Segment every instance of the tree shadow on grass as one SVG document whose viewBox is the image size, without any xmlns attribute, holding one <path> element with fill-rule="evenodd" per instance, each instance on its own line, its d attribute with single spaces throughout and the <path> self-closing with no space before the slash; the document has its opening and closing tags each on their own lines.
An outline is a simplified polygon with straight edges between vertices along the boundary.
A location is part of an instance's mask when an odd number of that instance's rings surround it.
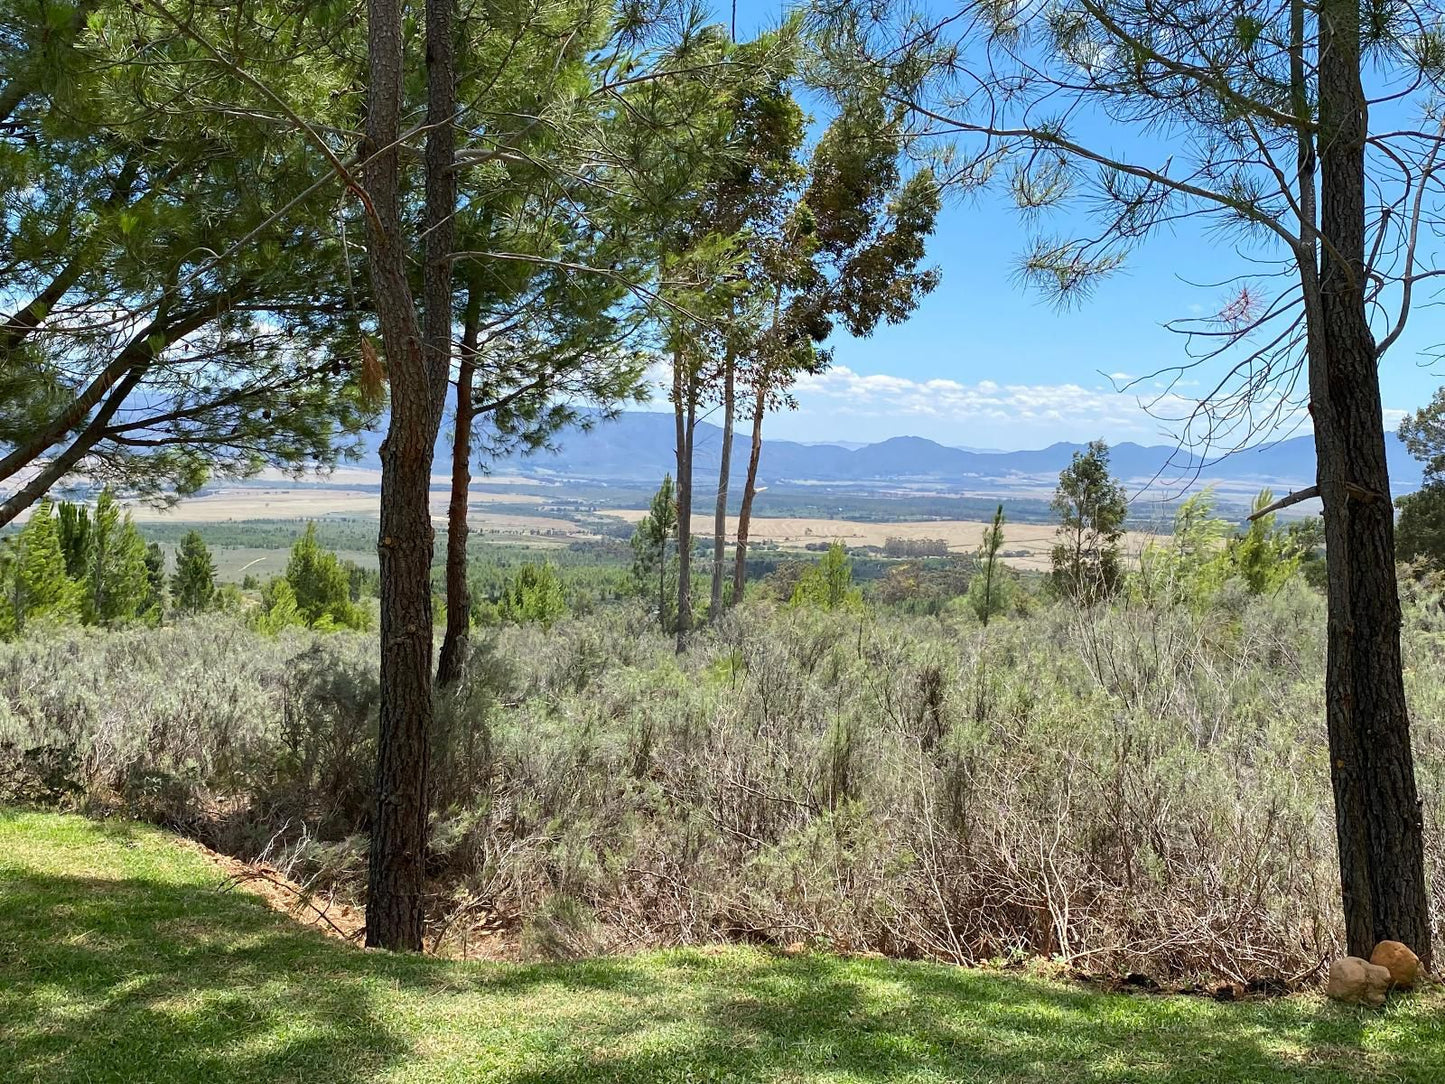
<svg viewBox="0 0 1445 1084">
<path fill-rule="evenodd" d="M 371 1079 L 378 1069 L 410 1048 L 374 1012 L 365 969 L 351 965 L 344 945 L 327 946 L 318 934 L 282 920 L 254 899 L 188 884 L 26 874 L 0 877 L 0 1080 L 216 1081 L 323 1080 L 340 1084 Z"/>
<path fill-rule="evenodd" d="M 1298 1001 L 1232 1007 L 1188 999 L 1129 998 L 988 972 L 886 962 L 690 951 L 562 965 L 479 965 L 360 951 L 290 922 L 251 896 L 168 879 L 104 879 L 23 871 L 0 875 L 0 1081 L 308 1081 L 349 1084 L 398 1073 L 417 1080 L 474 1079 L 492 1084 L 854 1081 L 1127 1082 L 1173 1084 L 1214 1082 L 1445 1081 L 1445 1036 L 1366 1056 L 1382 1018 Z"/>
<path fill-rule="evenodd" d="M 499 1084 L 637 1084 L 644 1081 L 982 1081 L 1018 1084 L 1112 1081 L 1145 1084 L 1293 1084 L 1389 1079 L 1434 1084 L 1445 1083 L 1445 1036 L 1400 1054 L 1364 1052 L 1369 1031 L 1379 1016 L 1305 1001 L 1226 1006 L 1196 999 L 1113 996 L 1036 980 L 983 971 L 814 957 L 782 958 L 727 971 L 708 990 L 693 1029 L 679 1033 L 668 1014 L 644 1019 L 616 1041 L 558 1051 L 553 1060 L 493 1079 Z"/>
</svg>

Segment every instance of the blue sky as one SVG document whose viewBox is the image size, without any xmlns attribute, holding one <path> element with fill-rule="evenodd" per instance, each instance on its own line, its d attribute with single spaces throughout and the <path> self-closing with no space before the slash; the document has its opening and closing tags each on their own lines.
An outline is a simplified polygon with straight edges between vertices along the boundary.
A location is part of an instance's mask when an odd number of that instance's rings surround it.
<svg viewBox="0 0 1445 1084">
<path fill-rule="evenodd" d="M 986 193 L 948 204 L 930 246 L 930 261 L 943 271 L 940 286 L 903 326 L 883 327 L 867 340 L 837 339 L 833 371 L 798 386 L 799 410 L 770 417 L 766 434 L 780 439 L 872 441 L 898 435 L 920 435 L 953 445 L 1013 449 L 1102 437 L 1110 442 L 1169 443 L 1175 428 L 1151 416 L 1138 400 L 1153 389 L 1116 392 L 1108 374 L 1141 375 L 1185 360 L 1183 339 L 1162 326 L 1167 321 L 1220 310 L 1229 292 L 1185 282 L 1219 281 L 1247 267 L 1231 246 L 1192 227 L 1153 239 L 1079 307 L 1063 311 L 1017 283 L 1014 271 L 1031 233 L 1004 196 Z M 1445 369 L 1423 354 L 1445 340 L 1444 310 L 1417 304 L 1407 331 L 1386 358 L 1380 371 L 1387 422 L 1423 404 L 1445 380 Z M 778 0 L 743 0 L 739 5 L 739 35 L 778 16 Z"/>
</svg>

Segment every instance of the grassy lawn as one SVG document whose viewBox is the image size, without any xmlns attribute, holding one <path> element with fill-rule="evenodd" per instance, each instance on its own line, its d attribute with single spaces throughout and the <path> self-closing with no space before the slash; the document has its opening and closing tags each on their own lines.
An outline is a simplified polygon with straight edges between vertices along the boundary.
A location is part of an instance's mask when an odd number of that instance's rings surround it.
<svg viewBox="0 0 1445 1084">
<path fill-rule="evenodd" d="M 1230 1082 L 1445 1081 L 1445 998 L 1438 992 L 1393 1001 L 1385 1012 L 1346 1009 L 1306 996 L 1265 1003 L 1221 1004 L 1199 999 L 1110 996 L 1034 979 L 932 965 L 771 954 L 748 949 L 670 951 L 570 965 L 473 964 L 363 952 L 293 924 L 246 893 L 217 891 L 217 873 L 202 859 L 147 827 L 0 810 L 0 1081 L 311 1081 L 332 1084 L 360 1081 L 614 1082 L 1045 1081 Z"/>
</svg>

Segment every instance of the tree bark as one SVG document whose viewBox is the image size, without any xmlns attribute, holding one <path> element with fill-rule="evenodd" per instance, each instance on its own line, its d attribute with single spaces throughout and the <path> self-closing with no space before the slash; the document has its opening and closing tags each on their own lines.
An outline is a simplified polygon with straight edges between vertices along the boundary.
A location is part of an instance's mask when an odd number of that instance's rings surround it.
<svg viewBox="0 0 1445 1084">
<path fill-rule="evenodd" d="M 766 389 L 760 382 L 755 392 L 753 409 L 751 445 L 748 468 L 741 503 L 735 550 L 734 585 L 731 604 L 736 605 L 743 597 L 746 580 L 746 558 L 752 506 L 755 495 L 762 443 L 762 428 L 766 402 Z"/>
<path fill-rule="evenodd" d="M 730 348 L 724 366 L 724 420 L 714 524 L 714 557 L 711 578 L 709 620 L 715 620 L 722 613 L 725 563 L 727 502 L 729 493 L 730 462 L 734 430 L 735 400 L 735 360 Z"/>
<path fill-rule="evenodd" d="M 467 540 L 469 535 L 468 508 L 470 480 L 471 430 L 474 418 L 473 385 L 479 329 L 479 291 L 473 290 L 469 294 L 463 329 L 463 340 L 458 370 L 452 458 L 452 475 L 449 507 L 446 567 L 446 628 L 439 659 L 437 681 L 442 688 L 453 684 L 461 678 L 469 642 L 470 600 L 468 580 Z"/>
<path fill-rule="evenodd" d="M 1401 612 L 1395 577 L 1393 525 L 1375 344 L 1365 306 L 1365 179 L 1366 101 L 1360 80 L 1359 0 L 1324 0 L 1319 16 L 1320 206 L 1321 263 L 1319 299 L 1310 333 L 1310 385 L 1328 562 L 1328 613 L 1326 711 L 1347 939 L 1350 953 L 1368 958 L 1378 940 L 1396 939 L 1410 946 L 1429 965 L 1432 951 L 1424 873 L 1422 816 L 1416 789 L 1400 647 Z"/>
<path fill-rule="evenodd" d="M 691 589 L 691 529 L 693 434 L 695 429 L 696 399 L 694 381 L 687 376 L 682 350 L 674 352 L 674 405 L 676 436 L 679 570 L 677 587 L 678 597 L 676 620 L 676 650 L 680 654 L 684 651 L 692 622 Z"/>
<path fill-rule="evenodd" d="M 381 600 L 380 705 L 375 806 L 370 839 L 366 942 L 370 946 L 413 951 L 422 950 L 431 732 L 433 627 L 430 574 L 434 535 L 429 506 L 431 469 L 449 369 L 451 224 L 456 189 L 452 165 L 454 82 L 451 61 L 451 0 L 427 0 L 428 137 L 425 157 L 426 181 L 424 296 L 428 306 L 425 332 L 419 325 L 408 279 L 401 207 L 400 135 L 404 51 L 401 0 L 368 0 L 368 81 L 364 181 L 372 209 L 368 217 L 368 254 L 375 307 L 385 349 L 391 393 L 391 421 L 381 450 L 382 486 L 379 545 Z"/>
</svg>

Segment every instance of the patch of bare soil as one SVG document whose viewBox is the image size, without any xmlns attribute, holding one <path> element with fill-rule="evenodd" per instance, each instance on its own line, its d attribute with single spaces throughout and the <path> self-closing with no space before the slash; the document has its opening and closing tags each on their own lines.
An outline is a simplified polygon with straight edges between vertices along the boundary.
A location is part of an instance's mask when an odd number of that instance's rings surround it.
<svg viewBox="0 0 1445 1084">
<path fill-rule="evenodd" d="M 362 911 L 341 901 L 317 895 L 264 863 L 249 863 L 213 850 L 192 839 L 178 837 L 178 845 L 200 855 L 223 875 L 221 890 L 243 890 L 259 897 L 275 910 L 304 925 L 318 929 L 329 936 L 359 944 L 364 937 L 365 919 Z"/>
<path fill-rule="evenodd" d="M 191 838 L 177 837 L 176 844 L 201 856 L 222 875 L 222 891 L 242 890 L 261 898 L 270 908 L 305 926 L 313 928 L 330 937 L 360 946 L 365 938 L 365 915 L 362 909 L 335 898 L 316 893 L 267 864 L 246 862 L 212 849 Z M 447 917 L 427 931 L 424 950 L 427 954 L 449 958 L 497 961 L 520 960 L 520 922 L 471 905 L 453 908 Z"/>
</svg>

